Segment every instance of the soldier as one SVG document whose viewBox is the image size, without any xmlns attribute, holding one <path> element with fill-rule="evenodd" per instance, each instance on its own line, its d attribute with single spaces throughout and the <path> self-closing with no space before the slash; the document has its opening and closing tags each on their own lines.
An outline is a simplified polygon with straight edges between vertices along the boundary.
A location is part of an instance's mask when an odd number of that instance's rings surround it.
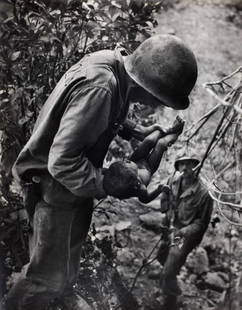
<svg viewBox="0 0 242 310">
<path fill-rule="evenodd" d="M 170 188 L 169 193 L 163 192 L 160 199 L 161 207 L 161 212 L 165 213 L 164 226 L 164 230 L 167 229 L 164 233 L 162 243 L 158 252 L 158 261 L 163 265 L 163 269 L 161 279 L 161 286 L 165 297 L 164 304 L 164 309 L 175 309 L 176 297 L 181 294 L 181 290 L 178 285 L 177 280 L 177 276 L 181 268 L 184 264 L 188 255 L 194 248 L 200 244 L 209 224 L 213 207 L 213 201 L 210 196 L 206 187 L 196 173 L 196 167 L 200 162 L 196 157 L 186 156 L 180 156 L 175 162 L 175 167 L 176 173 L 167 181 Z"/>
<path fill-rule="evenodd" d="M 78 275 L 81 247 L 89 228 L 92 216 L 94 198 L 100 199 L 110 195 L 119 198 L 126 198 L 120 195 L 125 184 L 118 183 L 111 189 L 108 185 L 112 174 L 103 172 L 102 164 L 110 143 L 116 134 L 141 140 L 156 130 L 162 130 L 160 125 L 144 127 L 126 120 L 130 102 L 137 102 L 157 108 L 166 106 L 179 110 L 189 107 L 189 95 L 197 79 L 197 65 L 195 57 L 191 50 L 177 37 L 168 35 L 156 35 L 144 41 L 130 56 L 122 49 L 100 51 L 87 55 L 65 73 L 52 92 L 43 107 L 36 123 L 31 137 L 19 155 L 13 169 L 13 174 L 25 189 L 25 202 L 32 222 L 33 234 L 29 264 L 24 269 L 18 281 L 9 292 L 6 303 L 7 310 L 42 310 L 53 298 L 59 298 L 69 310 L 90 309 L 86 302 L 74 293 L 73 287 Z"/>
</svg>

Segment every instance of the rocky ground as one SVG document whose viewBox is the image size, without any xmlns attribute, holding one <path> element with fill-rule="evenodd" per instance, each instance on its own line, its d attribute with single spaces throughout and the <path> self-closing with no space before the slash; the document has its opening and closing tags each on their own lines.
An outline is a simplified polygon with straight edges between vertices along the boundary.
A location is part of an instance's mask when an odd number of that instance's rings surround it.
<svg viewBox="0 0 242 310">
<path fill-rule="evenodd" d="M 190 110 L 183 113 L 188 125 L 199 118 L 202 114 L 214 105 L 216 101 L 212 100 L 201 85 L 206 82 L 216 80 L 230 73 L 242 64 L 241 44 L 242 40 L 241 21 L 241 12 L 236 7 L 225 5 L 218 1 L 182 1 L 178 1 L 169 6 L 159 15 L 159 24 L 156 29 L 156 33 L 169 33 L 178 35 L 186 41 L 193 49 L 198 59 L 199 69 L 199 75 L 198 82 L 192 97 L 193 102 Z M 113 260 L 116 264 L 116 269 L 124 280 L 125 286 L 131 288 L 135 277 L 137 277 L 132 292 L 141 309 L 159 309 L 162 301 L 162 295 L 159 288 L 159 283 L 161 267 L 156 260 L 149 264 L 145 264 L 154 258 L 157 250 L 155 246 L 160 238 L 160 225 L 161 215 L 159 211 L 159 203 L 158 199 L 147 205 L 140 204 L 135 198 L 125 201 L 105 201 L 97 208 L 94 218 L 96 238 L 102 239 L 104 234 L 108 234 L 114 244 L 117 257 Z M 191 253 L 179 276 L 179 282 L 183 291 L 183 295 L 181 299 L 181 309 L 192 310 L 223 309 L 235 309 L 235 300 L 234 289 L 239 290 L 239 281 L 241 268 L 239 259 L 242 253 L 242 234 L 239 228 L 231 226 L 220 217 L 215 206 L 213 217 L 221 221 L 215 225 L 211 225 L 200 247 Z M 176 152 L 172 149 L 162 163 L 159 172 L 155 175 L 152 186 L 158 183 L 173 171 L 172 163 Z M 166 125 L 176 114 L 166 109 L 160 118 Z M 109 301 L 108 305 L 113 309 L 119 309 L 111 306 L 116 301 Z M 108 217 L 103 213 L 100 209 L 108 210 Z M 231 294 L 228 287 L 233 286 Z M 224 308 L 222 304 L 228 300 Z M 136 304 L 133 309 L 139 308 Z M 204 137 L 209 133 L 205 131 Z M 207 130 L 212 129 L 212 125 Z M 210 168 L 205 166 L 205 170 Z"/>
</svg>

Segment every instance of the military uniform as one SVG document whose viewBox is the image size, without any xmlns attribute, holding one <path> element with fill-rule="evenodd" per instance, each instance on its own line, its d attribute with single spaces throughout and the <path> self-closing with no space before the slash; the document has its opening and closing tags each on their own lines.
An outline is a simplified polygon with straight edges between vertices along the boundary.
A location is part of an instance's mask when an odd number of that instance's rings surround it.
<svg viewBox="0 0 242 310">
<path fill-rule="evenodd" d="M 81 246 L 87 234 L 91 220 L 93 208 L 93 198 L 101 198 L 106 196 L 102 186 L 103 176 L 102 164 L 110 143 L 118 131 L 119 125 L 123 123 L 127 136 L 133 130 L 130 123 L 124 124 L 128 108 L 128 104 L 126 96 L 127 88 L 121 50 L 117 49 L 113 51 L 100 51 L 86 56 L 79 62 L 68 70 L 58 83 L 43 107 L 36 123 L 31 137 L 19 155 L 13 169 L 13 173 L 16 179 L 27 188 L 33 184 L 33 179 L 39 181 L 34 185 L 37 189 L 34 208 L 31 213 L 33 225 L 33 235 L 31 239 L 31 245 L 30 262 L 24 269 L 18 282 L 9 292 L 6 304 L 7 310 L 29 309 L 34 310 L 43 309 L 50 300 L 61 295 L 75 283 L 79 267 Z"/>
<path fill-rule="evenodd" d="M 180 173 L 176 173 L 173 177 L 168 180 L 168 184 L 171 190 L 169 194 L 163 193 L 161 195 L 161 211 L 166 213 L 166 217 L 164 222 L 166 226 L 170 225 L 172 220 L 175 231 L 175 235 L 181 234 L 183 241 L 181 246 L 169 244 L 168 240 L 164 240 L 159 250 L 158 259 L 164 266 L 162 276 L 162 290 L 167 295 L 178 295 L 181 293 L 177 283 L 176 277 L 184 264 L 188 255 L 201 241 L 210 221 L 213 206 L 213 202 L 206 188 L 202 183 L 200 178 L 196 179 L 193 184 L 184 190 L 182 188 L 182 176 Z"/>
</svg>

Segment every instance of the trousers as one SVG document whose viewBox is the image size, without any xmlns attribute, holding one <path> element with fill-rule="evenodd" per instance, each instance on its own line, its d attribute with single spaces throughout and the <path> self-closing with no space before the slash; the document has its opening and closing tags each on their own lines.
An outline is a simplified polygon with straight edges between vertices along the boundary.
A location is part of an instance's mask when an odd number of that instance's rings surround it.
<svg viewBox="0 0 242 310">
<path fill-rule="evenodd" d="M 67 289 L 75 283 L 78 274 L 82 244 L 86 237 L 90 226 L 93 208 L 93 200 L 90 198 L 80 205 L 70 206 L 53 206 L 48 204 L 43 200 L 38 202 L 35 209 L 33 220 L 33 233 L 30 239 L 30 261 L 23 269 L 17 282 L 10 290 L 7 296 L 5 306 L 7 310 L 43 310 L 49 303 L 52 299 L 60 297 L 64 292 Z"/>
<path fill-rule="evenodd" d="M 169 242 L 163 242 L 160 247 L 157 259 L 163 266 L 162 276 L 161 281 L 161 287 L 164 294 L 170 296 L 175 296 L 180 295 L 181 292 L 178 286 L 177 281 L 177 276 L 179 273 L 181 268 L 184 264 L 189 253 L 199 244 L 201 239 L 195 236 L 191 236 L 184 239 L 183 244 L 180 248 L 177 245 L 169 247 Z"/>
</svg>

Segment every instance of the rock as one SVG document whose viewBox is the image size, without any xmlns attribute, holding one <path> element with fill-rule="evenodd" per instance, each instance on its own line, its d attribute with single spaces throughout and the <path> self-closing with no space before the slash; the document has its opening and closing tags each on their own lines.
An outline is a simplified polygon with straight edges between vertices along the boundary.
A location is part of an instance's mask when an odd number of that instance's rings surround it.
<svg viewBox="0 0 242 310">
<path fill-rule="evenodd" d="M 205 249 L 201 247 L 200 246 L 197 250 L 192 252 L 188 257 L 186 263 L 186 267 L 192 271 L 194 273 L 198 275 L 200 275 L 209 271 L 209 262 L 207 253 Z"/>
<path fill-rule="evenodd" d="M 148 278 L 152 280 L 156 280 L 160 279 L 161 275 L 161 271 L 159 270 L 152 270 L 148 272 Z"/>
<path fill-rule="evenodd" d="M 214 272 L 208 272 L 204 278 L 204 283 L 207 288 L 218 292 L 223 292 L 227 287 L 227 286 L 225 282 L 220 276 L 218 273 Z"/>
<path fill-rule="evenodd" d="M 219 276 L 220 277 L 226 282 L 228 283 L 229 281 L 229 275 L 227 273 L 221 272 L 217 272 Z"/>
<path fill-rule="evenodd" d="M 132 252 L 130 252 L 127 248 L 123 248 L 119 250 L 118 250 L 117 254 L 117 258 L 120 263 L 124 265 L 128 265 L 133 262 L 134 258 L 135 258 L 135 254 Z"/>
<path fill-rule="evenodd" d="M 100 233 L 107 232 L 112 236 L 114 237 L 115 233 L 116 232 L 120 232 L 124 231 L 129 230 L 131 226 L 131 222 L 129 221 L 119 221 L 119 222 L 112 225 L 103 225 L 99 227 L 96 228 L 97 232 Z"/>
<path fill-rule="evenodd" d="M 160 211 L 160 199 L 156 198 L 158 199 L 156 199 L 151 202 L 145 205 L 148 207 L 158 211 L 159 209 Z"/>
<path fill-rule="evenodd" d="M 156 232 L 161 232 L 161 228 L 162 222 L 165 216 L 159 212 L 157 212 L 153 211 L 155 212 L 150 212 L 146 214 L 140 215 L 139 218 L 144 227 L 145 227 L 148 229 L 150 229 Z"/>
<path fill-rule="evenodd" d="M 148 277 L 153 280 L 157 280 L 161 278 L 161 268 L 160 264 L 156 261 L 155 261 L 150 265 L 148 273 Z"/>
<path fill-rule="evenodd" d="M 115 223 L 115 227 L 116 231 L 123 231 L 129 229 L 131 225 L 131 222 L 129 221 L 122 221 L 118 222 L 116 225 Z"/>
</svg>

